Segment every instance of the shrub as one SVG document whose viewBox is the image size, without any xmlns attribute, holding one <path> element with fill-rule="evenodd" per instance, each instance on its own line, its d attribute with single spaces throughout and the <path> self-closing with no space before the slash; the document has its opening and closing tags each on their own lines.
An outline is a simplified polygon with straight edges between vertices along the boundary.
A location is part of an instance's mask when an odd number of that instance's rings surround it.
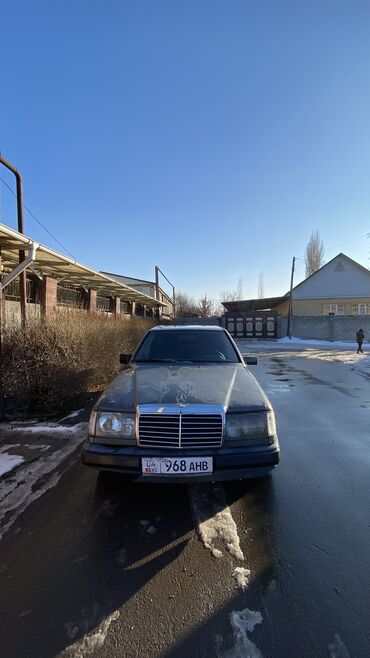
<svg viewBox="0 0 370 658">
<path fill-rule="evenodd" d="M 50 320 L 44 321 L 32 321 L 24 328 L 14 325 L 7 327 L 4 333 L 4 390 L 7 401 L 7 410 L 20 413 L 35 412 L 56 415 L 65 409 L 71 399 L 76 395 L 101 390 L 120 370 L 119 352 L 132 352 L 144 333 L 153 324 L 150 320 L 138 319 L 125 320 L 101 314 L 89 314 L 78 312 L 61 312 Z"/>
</svg>

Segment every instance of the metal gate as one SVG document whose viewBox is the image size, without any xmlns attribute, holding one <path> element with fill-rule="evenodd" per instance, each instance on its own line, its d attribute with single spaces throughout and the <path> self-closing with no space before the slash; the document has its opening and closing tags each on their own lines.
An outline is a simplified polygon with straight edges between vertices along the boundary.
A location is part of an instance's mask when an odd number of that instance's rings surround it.
<svg viewBox="0 0 370 658">
<path fill-rule="evenodd" d="M 242 338 L 273 339 L 277 338 L 277 313 L 268 311 L 258 312 L 227 313 L 225 319 L 225 327 L 234 338 Z"/>
</svg>

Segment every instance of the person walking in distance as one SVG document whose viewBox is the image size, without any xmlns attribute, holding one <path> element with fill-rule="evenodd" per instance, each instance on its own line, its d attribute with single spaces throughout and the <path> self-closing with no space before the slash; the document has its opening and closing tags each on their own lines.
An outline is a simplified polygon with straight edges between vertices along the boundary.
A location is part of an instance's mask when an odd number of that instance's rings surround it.
<svg viewBox="0 0 370 658">
<path fill-rule="evenodd" d="M 356 333 L 356 339 L 358 346 L 357 353 L 363 353 L 362 346 L 364 339 L 364 332 L 362 328 L 360 328 Z"/>
</svg>

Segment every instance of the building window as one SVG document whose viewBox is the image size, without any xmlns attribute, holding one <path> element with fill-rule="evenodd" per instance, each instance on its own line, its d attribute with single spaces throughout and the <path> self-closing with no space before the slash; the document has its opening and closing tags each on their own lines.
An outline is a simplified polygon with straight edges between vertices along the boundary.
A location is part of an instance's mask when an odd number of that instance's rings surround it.
<svg viewBox="0 0 370 658">
<path fill-rule="evenodd" d="M 323 315 L 335 314 L 336 315 L 344 315 L 344 304 L 324 304 L 323 307 Z"/>
<path fill-rule="evenodd" d="M 352 308 L 351 311 L 352 315 L 369 315 L 370 313 L 370 304 L 362 303 L 360 304 L 352 304 Z"/>
</svg>

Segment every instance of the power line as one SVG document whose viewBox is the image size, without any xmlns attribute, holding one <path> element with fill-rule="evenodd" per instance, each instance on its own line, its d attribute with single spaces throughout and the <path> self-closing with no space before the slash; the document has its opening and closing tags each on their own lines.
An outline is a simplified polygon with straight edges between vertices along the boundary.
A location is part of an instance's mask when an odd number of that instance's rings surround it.
<svg viewBox="0 0 370 658">
<path fill-rule="evenodd" d="M 333 249 L 337 248 L 341 246 L 357 240 L 359 239 L 366 238 L 370 238 L 370 232 L 368 232 L 361 235 L 351 239 L 327 248 L 329 251 Z"/>
<path fill-rule="evenodd" d="M 50 236 L 71 258 L 76 261 L 77 260 L 75 257 L 48 229 L 34 214 L 24 203 L 23 207 L 40 226 L 47 232 Z M 1 175 L 0 179 L 2 182 L 16 199 L 16 195 L 13 190 L 4 179 Z"/>
</svg>

